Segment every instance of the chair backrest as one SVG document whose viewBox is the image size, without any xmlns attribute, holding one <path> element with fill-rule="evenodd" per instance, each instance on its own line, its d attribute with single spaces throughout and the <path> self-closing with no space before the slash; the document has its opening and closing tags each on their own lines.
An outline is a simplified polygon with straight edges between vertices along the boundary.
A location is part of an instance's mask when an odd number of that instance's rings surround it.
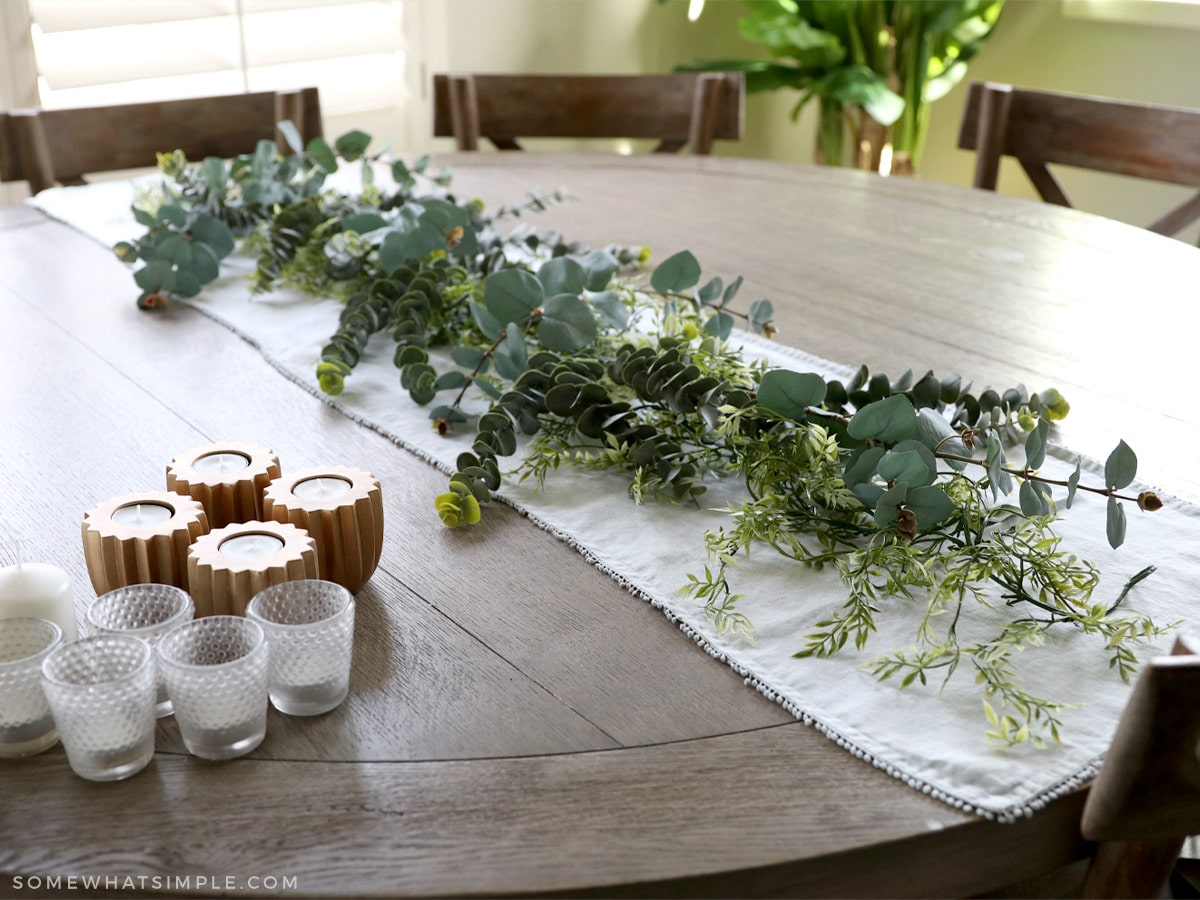
<svg viewBox="0 0 1200 900">
<path fill-rule="evenodd" d="M 252 151 L 260 139 L 276 140 L 284 153 L 289 149 L 276 128 L 277 121 L 292 120 L 305 142 L 322 134 L 319 94 L 315 87 L 291 91 L 267 92 L 89 108 L 16 110 L 0 113 L 0 181 L 28 181 L 32 194 L 57 184 L 80 184 L 88 173 L 154 166 L 157 153 L 181 148 L 190 159 L 199 160 L 209 156 L 229 157 Z"/>
<path fill-rule="evenodd" d="M 516 139 L 526 137 L 587 138 L 647 138 L 660 140 L 654 152 L 674 152 L 689 144 L 692 154 L 711 154 L 713 139 L 740 139 L 743 130 L 744 74 L 714 72 L 637 75 L 434 75 L 434 137 L 455 137 L 459 151 L 477 150 L 480 136 L 487 138 L 500 149 L 521 149 Z"/>
<path fill-rule="evenodd" d="M 1196 187 L 1200 187 L 1200 110 L 1180 108 L 1018 88 L 1009 85 L 977 82 L 970 84 L 957 146 L 977 151 L 973 186 L 995 191 L 1001 156 L 1016 157 L 1044 201 L 1071 207 L 1062 187 L 1046 166 L 1051 163 Z M 1146 227 L 1159 234 L 1173 235 L 1200 216 L 1200 194 Z"/>
<path fill-rule="evenodd" d="M 1200 833 L 1200 628 L 1180 633 L 1172 655 L 1151 660 L 1140 674 L 1097 778 L 1090 790 L 1082 816 L 1081 831 L 1086 840 L 1102 842 L 1085 881 L 1084 896 L 1155 897 L 1159 895 L 1186 836 Z"/>
</svg>

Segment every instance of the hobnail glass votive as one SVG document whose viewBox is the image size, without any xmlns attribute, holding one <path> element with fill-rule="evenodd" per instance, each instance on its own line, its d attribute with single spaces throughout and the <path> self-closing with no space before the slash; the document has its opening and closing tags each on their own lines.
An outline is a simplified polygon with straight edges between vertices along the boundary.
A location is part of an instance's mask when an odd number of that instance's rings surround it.
<svg viewBox="0 0 1200 900">
<path fill-rule="evenodd" d="M 144 768 L 154 756 L 155 671 L 151 646 L 141 638 L 117 634 L 100 634 L 58 646 L 42 663 L 42 684 L 72 770 L 86 780 L 111 781 L 129 777 Z"/>
<path fill-rule="evenodd" d="M 174 712 L 185 747 L 196 756 L 216 760 L 229 759 L 249 753 L 261 743 L 266 733 L 268 701 L 268 651 L 264 632 L 257 622 L 239 616 L 219 615 L 196 619 L 178 626 L 164 635 L 157 645 L 158 660 L 174 705 Z"/>
<path fill-rule="evenodd" d="M 193 618 L 195 605 L 187 591 L 172 585 L 146 583 L 125 586 L 103 594 L 87 610 L 87 622 L 92 633 L 122 633 L 145 639 L 153 648 L 167 631 Z M 156 716 L 160 718 L 170 715 L 173 709 L 164 678 L 156 663 Z"/>
<path fill-rule="evenodd" d="M 350 591 L 339 584 L 322 580 L 298 580 L 272 586 L 255 595 L 246 609 L 247 617 L 261 624 L 267 636 L 270 660 L 269 692 L 272 705 L 282 713 L 299 716 L 319 715 L 337 707 L 348 694 L 353 641 L 355 604 Z"/>
<path fill-rule="evenodd" d="M 41 684 L 41 665 L 45 658 L 62 642 L 62 631 L 58 625 L 48 620 L 30 617 L 0 618 L 0 758 L 17 758 L 36 754 L 56 744 L 60 739 Z"/>
</svg>

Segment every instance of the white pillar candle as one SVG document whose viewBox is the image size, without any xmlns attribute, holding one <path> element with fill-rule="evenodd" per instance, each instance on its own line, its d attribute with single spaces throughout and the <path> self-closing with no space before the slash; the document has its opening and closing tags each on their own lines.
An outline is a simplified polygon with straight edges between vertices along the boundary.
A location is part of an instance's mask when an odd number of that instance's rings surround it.
<svg viewBox="0 0 1200 900">
<path fill-rule="evenodd" d="M 17 562 L 17 564 L 0 569 L 0 618 L 11 618 L 24 616 L 47 619 L 57 624 L 62 631 L 64 643 L 77 638 L 74 598 L 70 578 L 64 570 L 50 564 Z"/>
<path fill-rule="evenodd" d="M 111 520 L 117 524 L 129 527 L 143 527 L 155 525 L 168 521 L 174 514 L 174 510 L 164 504 L 154 503 L 135 503 L 120 507 L 112 513 Z"/>
<path fill-rule="evenodd" d="M 220 553 L 227 555 L 250 559 L 255 559 L 271 555 L 283 548 L 284 542 L 273 535 L 257 532 L 234 536 L 221 542 L 218 548 Z"/>
<path fill-rule="evenodd" d="M 303 500 L 328 500 L 340 497 L 347 493 L 351 488 L 351 483 L 347 480 L 339 477 L 327 476 L 317 476 L 302 480 L 295 484 L 292 489 L 293 495 Z"/>
<path fill-rule="evenodd" d="M 192 464 L 192 470 L 207 474 L 219 474 L 236 472 L 248 468 L 250 464 L 250 458 L 242 453 L 234 452 L 214 452 L 197 457 Z"/>
</svg>

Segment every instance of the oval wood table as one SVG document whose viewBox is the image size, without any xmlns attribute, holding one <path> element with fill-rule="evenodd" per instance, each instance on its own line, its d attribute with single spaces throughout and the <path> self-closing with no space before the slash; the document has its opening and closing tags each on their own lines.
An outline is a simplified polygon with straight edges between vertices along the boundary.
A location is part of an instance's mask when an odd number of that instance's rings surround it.
<svg viewBox="0 0 1200 900">
<path fill-rule="evenodd" d="M 137 310 L 130 272 L 104 247 L 28 207 L 0 210 L 0 350 L 7 382 L 0 398 L 0 560 L 11 564 L 20 539 L 26 559 L 57 563 L 72 574 L 80 613 L 93 598 L 78 532 L 83 512 L 105 497 L 158 486 L 173 454 L 216 439 L 269 444 L 291 468 L 343 461 L 374 472 L 383 484 L 387 526 L 382 565 L 360 594 L 351 696 L 335 713 L 304 721 L 271 713 L 267 739 L 250 757 L 215 765 L 185 755 L 172 719 L 162 721 L 154 764 L 125 783 L 91 784 L 71 774 L 61 747 L 0 769 L 0 892 L 75 889 L 95 875 L 91 893 L 127 889 L 179 894 L 287 892 L 319 896 L 501 895 L 968 896 L 1087 856 L 1077 827 L 1084 791 L 1073 792 L 1014 824 L 988 822 L 931 799 L 854 757 L 757 694 L 652 608 L 507 507 L 495 507 L 479 528 L 450 533 L 435 522 L 430 505 L 445 476 L 284 378 L 248 343 L 181 303 L 151 315 Z M 661 257 L 689 247 L 709 273 L 746 276 L 742 296 L 773 298 L 781 340 L 833 360 L 899 375 L 906 367 L 958 372 L 978 385 L 1058 386 L 1074 404 L 1066 434 L 1073 446 L 1106 448 L 1135 430 L 1145 478 L 1193 496 L 1200 492 L 1190 450 L 1200 444 L 1200 417 L 1183 373 L 1194 352 L 1186 317 L 1200 262 L 1197 249 L 1090 215 L 976 191 L 830 169 L 713 158 L 479 155 L 448 157 L 458 192 L 498 204 L 562 186 L 579 197 L 533 220 L 591 245 L 647 243 Z"/>
</svg>

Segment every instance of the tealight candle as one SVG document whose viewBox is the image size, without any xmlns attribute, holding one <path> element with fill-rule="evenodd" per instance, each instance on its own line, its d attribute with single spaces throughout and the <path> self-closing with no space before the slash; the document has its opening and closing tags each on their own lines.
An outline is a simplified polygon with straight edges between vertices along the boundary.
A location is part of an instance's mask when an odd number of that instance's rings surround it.
<svg viewBox="0 0 1200 900">
<path fill-rule="evenodd" d="M 187 496 L 161 491 L 153 491 L 110 498 L 86 513 L 82 525 L 84 552 L 90 578 L 98 595 L 132 584 L 143 583 L 163 583 L 186 589 L 187 550 L 193 539 L 209 531 L 208 519 L 200 503 Z"/>
<path fill-rule="evenodd" d="M 239 472 L 249 467 L 251 461 L 249 456 L 236 452 L 215 452 L 204 454 L 196 458 L 191 465 L 196 472 L 226 474 L 232 472 Z"/>
<path fill-rule="evenodd" d="M 0 619 L 23 617 L 47 619 L 59 626 L 64 641 L 76 640 L 77 634 L 75 607 L 71 579 L 65 571 L 53 565 L 42 563 L 27 563 L 20 560 L 14 565 L 0 568 Z"/>
<path fill-rule="evenodd" d="M 316 544 L 319 578 L 337 583 L 355 593 L 371 577 L 380 559 L 383 542 L 383 509 L 380 484 L 371 473 L 356 468 L 332 466 L 297 471 L 272 481 L 263 493 L 263 517 L 293 524 L 309 532 Z"/>
<path fill-rule="evenodd" d="M 134 503 L 115 509 L 111 516 L 111 520 L 119 524 L 131 527 L 142 527 L 155 525 L 168 520 L 174 515 L 174 510 L 166 505 L 155 503 Z"/>
<path fill-rule="evenodd" d="M 179 454 L 171 460 L 166 471 L 166 483 L 169 490 L 191 496 L 203 505 L 213 529 L 230 524 L 262 519 L 262 491 L 270 481 L 280 475 L 279 459 L 271 449 L 248 443 L 225 442 L 204 445 Z"/>
<path fill-rule="evenodd" d="M 294 484 L 291 490 L 294 496 L 307 500 L 328 500 L 341 497 L 351 489 L 351 482 L 341 477 L 330 477 L 318 476 L 304 479 Z"/>
<path fill-rule="evenodd" d="M 227 555 L 251 559 L 255 559 L 276 553 L 284 547 L 284 542 L 275 536 L 263 533 L 250 533 L 226 539 L 218 547 L 219 552 Z"/>
<path fill-rule="evenodd" d="M 214 615 L 243 615 L 249 602 L 256 593 L 274 584 L 317 577 L 317 558 L 314 541 L 307 532 L 291 524 L 272 521 L 252 521 L 244 523 L 234 523 L 201 536 L 189 548 L 187 564 L 188 590 L 194 600 L 196 618 Z"/>
</svg>

